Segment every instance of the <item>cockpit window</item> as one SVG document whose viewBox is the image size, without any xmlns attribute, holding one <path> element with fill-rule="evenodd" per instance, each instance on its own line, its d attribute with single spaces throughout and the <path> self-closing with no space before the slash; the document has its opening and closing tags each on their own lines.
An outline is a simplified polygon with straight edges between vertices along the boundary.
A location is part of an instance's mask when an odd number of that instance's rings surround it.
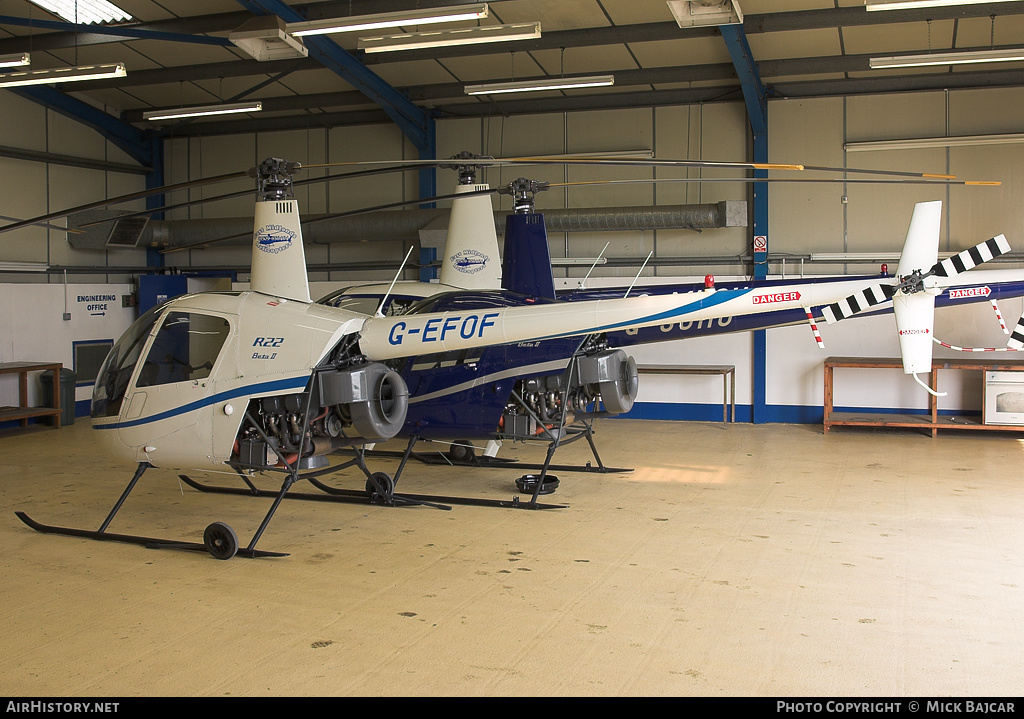
<svg viewBox="0 0 1024 719">
<path fill-rule="evenodd" d="M 137 387 L 144 387 L 203 379 L 209 376 L 229 332 L 229 323 L 222 317 L 186 312 L 168 312 L 155 338 L 140 372 Z"/>
<path fill-rule="evenodd" d="M 100 368 L 94 387 L 91 409 L 91 417 L 109 417 L 118 415 L 133 371 L 148 337 L 164 306 L 158 305 L 140 316 L 118 340 L 111 349 Z"/>
</svg>

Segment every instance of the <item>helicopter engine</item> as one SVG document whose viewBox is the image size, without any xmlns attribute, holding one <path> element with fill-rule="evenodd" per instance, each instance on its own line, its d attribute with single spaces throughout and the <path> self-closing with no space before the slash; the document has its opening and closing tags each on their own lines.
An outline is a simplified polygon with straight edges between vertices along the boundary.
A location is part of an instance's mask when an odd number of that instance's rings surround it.
<svg viewBox="0 0 1024 719">
<path fill-rule="evenodd" d="M 241 463 L 255 467 L 276 465 L 282 456 L 290 462 L 302 451 L 301 466 L 307 468 L 318 465 L 310 457 L 320 457 L 344 446 L 386 440 L 396 435 L 403 425 L 408 407 L 408 389 L 400 375 L 381 363 L 371 363 L 340 369 L 323 369 L 314 374 L 310 391 L 298 394 L 268 396 L 251 400 L 248 414 L 249 420 L 239 431 L 236 454 Z"/>
<path fill-rule="evenodd" d="M 572 423 L 575 413 L 586 412 L 588 406 L 600 402 L 609 415 L 630 411 L 638 391 L 638 373 L 634 359 L 620 349 L 602 351 L 580 357 L 577 365 L 578 371 L 570 370 L 561 374 L 527 378 L 517 382 L 510 401 L 504 410 L 501 429 L 505 436 L 516 438 L 532 437 L 558 425 Z"/>
</svg>

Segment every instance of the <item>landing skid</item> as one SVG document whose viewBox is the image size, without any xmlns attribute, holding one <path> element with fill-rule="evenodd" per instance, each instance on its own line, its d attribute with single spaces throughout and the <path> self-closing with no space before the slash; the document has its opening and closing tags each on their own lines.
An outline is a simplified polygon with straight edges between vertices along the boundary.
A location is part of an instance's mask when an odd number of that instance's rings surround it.
<svg viewBox="0 0 1024 719">
<path fill-rule="evenodd" d="M 202 543 L 181 542 L 133 535 L 116 534 L 103 531 L 93 531 L 43 524 L 34 520 L 23 511 L 15 511 L 16 516 L 29 527 L 41 533 L 48 534 L 55 534 L 96 540 L 136 544 L 155 549 L 176 549 L 190 551 L 207 552 L 208 548 Z M 246 557 L 279 557 L 290 556 L 286 553 L 276 552 L 246 548 L 239 548 L 235 555 Z"/>
<path fill-rule="evenodd" d="M 447 465 L 480 468 L 511 469 L 543 469 L 544 463 L 526 463 L 516 459 L 482 456 L 472 456 L 465 459 L 455 460 L 442 453 L 433 453 L 413 452 L 410 458 L 428 465 Z M 635 471 L 631 468 L 608 467 L 603 465 L 595 466 L 589 461 L 583 465 L 549 465 L 548 469 L 554 471 L 588 473 L 626 473 Z M 400 451 L 382 450 L 373 450 L 367 456 L 386 458 L 384 457 L 399 458 L 404 454 Z"/>
<path fill-rule="evenodd" d="M 234 531 L 226 524 L 219 522 L 211 523 L 204 532 L 204 543 L 197 543 L 107 532 L 107 528 L 144 473 L 152 465 L 141 461 L 129 483 L 99 528 L 95 531 L 47 525 L 37 522 L 19 510 L 15 515 L 28 526 L 42 533 L 58 534 L 101 541 L 110 541 L 135 544 L 154 549 L 176 549 L 188 551 L 205 551 L 218 559 L 227 559 L 237 555 L 250 558 L 289 556 L 285 553 L 256 550 L 255 546 L 292 482 L 290 477 L 276 495 L 277 499 L 248 546 L 240 547 Z"/>
<path fill-rule="evenodd" d="M 566 505 L 541 504 L 536 502 L 537 492 L 529 502 L 520 501 L 518 495 L 509 500 L 448 496 L 395 493 L 395 489 L 409 459 L 416 441 L 415 437 L 410 440 L 405 452 L 401 454 L 401 461 L 394 478 L 383 472 L 370 472 L 365 463 L 366 449 L 356 449 L 356 457 L 341 464 L 296 475 L 297 479 L 304 479 L 324 494 L 290 493 L 286 497 L 311 501 L 371 504 L 398 505 L 421 505 L 450 511 L 448 504 L 504 508 L 529 509 L 551 509 L 566 508 Z M 271 496 L 271 492 L 257 488 L 241 470 L 252 469 L 241 465 L 233 465 L 247 488 L 203 484 L 185 475 L 179 475 L 180 479 L 195 489 L 205 492 L 255 496 Z M 365 491 L 350 490 L 333 487 L 320 481 L 320 477 L 352 466 L 358 466 L 367 477 Z"/>
<path fill-rule="evenodd" d="M 527 463 L 519 460 L 477 455 L 472 445 L 465 440 L 452 442 L 450 452 L 409 452 L 407 457 L 429 465 L 444 465 L 503 469 L 510 468 L 588 473 L 622 473 L 633 472 L 632 468 L 609 467 L 604 465 L 593 440 L 593 427 L 588 421 L 578 425 L 563 427 L 563 437 L 558 439 L 542 434 L 529 438 L 518 436 L 499 434 L 497 438 L 515 441 L 542 440 L 560 447 L 585 438 L 590 445 L 596 466 L 589 460 L 583 465 L 560 465 L 552 464 L 548 461 L 543 463 Z M 367 451 L 367 456 L 398 458 L 405 456 L 404 452 L 385 450 Z M 417 441 L 432 441 L 417 437 Z"/>
<path fill-rule="evenodd" d="M 394 502 L 374 491 L 368 492 L 336 488 L 307 477 L 312 485 L 325 493 L 321 494 L 291 492 L 286 498 L 310 501 L 362 504 L 383 504 L 392 506 L 403 501 L 446 509 L 452 509 L 436 503 L 442 503 L 471 506 L 530 509 L 565 509 L 568 505 L 537 504 L 521 501 L 517 496 L 510 500 L 413 494 L 393 495 Z M 275 492 L 254 487 L 250 488 L 230 487 L 205 484 L 185 475 L 178 477 L 189 486 L 201 492 L 264 497 L 275 496 Z"/>
</svg>

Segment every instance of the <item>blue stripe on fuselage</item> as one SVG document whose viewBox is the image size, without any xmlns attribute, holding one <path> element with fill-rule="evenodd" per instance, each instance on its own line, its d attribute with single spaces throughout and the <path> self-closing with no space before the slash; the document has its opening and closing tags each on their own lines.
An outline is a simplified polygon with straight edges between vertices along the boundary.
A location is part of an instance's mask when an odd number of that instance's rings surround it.
<svg viewBox="0 0 1024 719">
<path fill-rule="evenodd" d="M 96 429 L 115 429 L 133 427 L 159 421 L 183 414 L 201 409 L 217 402 L 233 399 L 238 397 L 260 393 L 282 392 L 304 388 L 310 379 L 307 375 L 294 378 L 248 385 L 223 392 L 150 416 L 127 421 L 92 426 Z"/>
<path fill-rule="evenodd" d="M 624 327 L 631 327 L 638 324 L 670 319 L 682 316 L 698 310 L 713 307 L 737 298 L 754 291 L 755 288 L 746 288 L 733 290 L 718 290 L 709 297 L 703 297 L 686 305 L 644 317 L 627 320 L 611 324 L 598 326 L 592 328 L 570 333 L 574 336 L 597 333 Z M 542 340 L 565 336 L 565 333 L 530 338 L 531 341 Z"/>
</svg>

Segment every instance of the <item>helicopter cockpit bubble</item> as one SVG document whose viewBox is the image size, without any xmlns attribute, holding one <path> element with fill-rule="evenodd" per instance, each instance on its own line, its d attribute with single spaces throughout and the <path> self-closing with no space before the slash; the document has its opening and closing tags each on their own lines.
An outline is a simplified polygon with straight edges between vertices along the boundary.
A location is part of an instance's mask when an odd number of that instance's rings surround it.
<svg viewBox="0 0 1024 719">
<path fill-rule="evenodd" d="M 91 405 L 91 418 L 118 416 L 121 405 L 127 391 L 132 374 L 141 355 L 141 351 L 163 309 L 163 305 L 157 305 L 139 317 L 117 341 L 113 346 L 102 364 L 95 382 Z"/>
</svg>

